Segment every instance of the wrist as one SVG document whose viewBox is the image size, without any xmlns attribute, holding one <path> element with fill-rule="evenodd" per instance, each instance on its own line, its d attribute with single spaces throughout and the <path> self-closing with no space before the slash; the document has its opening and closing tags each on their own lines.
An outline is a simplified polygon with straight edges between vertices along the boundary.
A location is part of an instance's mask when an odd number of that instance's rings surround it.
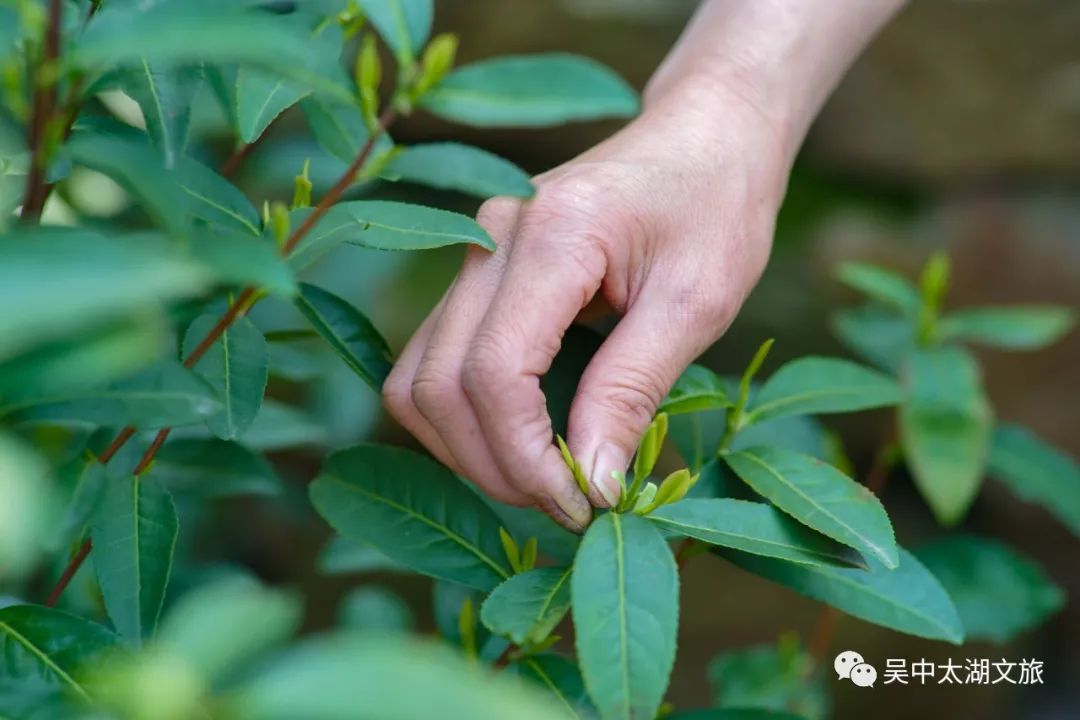
<svg viewBox="0 0 1080 720">
<path fill-rule="evenodd" d="M 769 156 L 786 165 L 792 163 L 802 141 L 804 120 L 790 93 L 782 92 L 753 68 L 714 64 L 690 70 L 675 77 L 654 77 L 647 86 L 643 95 L 643 117 L 666 115 L 677 117 L 682 127 L 698 135 L 712 137 L 717 141 L 730 140 L 768 148 Z"/>
<path fill-rule="evenodd" d="M 706 0 L 674 49 L 647 84 L 644 96 L 646 110 L 670 103 L 672 97 L 709 99 L 721 97 L 721 103 L 705 110 L 715 113 L 728 112 L 723 103 L 734 99 L 751 108 L 773 129 L 774 136 L 793 157 L 816 113 L 848 67 L 882 25 L 902 6 L 905 0 L 831 0 L 827 3 L 811 3 L 804 0 Z M 724 115 L 713 115 L 718 122 L 724 122 Z"/>
</svg>

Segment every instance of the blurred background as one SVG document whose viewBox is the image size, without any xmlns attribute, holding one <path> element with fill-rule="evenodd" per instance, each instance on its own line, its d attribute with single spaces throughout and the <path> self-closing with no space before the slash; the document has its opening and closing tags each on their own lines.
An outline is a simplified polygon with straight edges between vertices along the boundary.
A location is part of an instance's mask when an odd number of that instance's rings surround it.
<svg viewBox="0 0 1080 720">
<path fill-rule="evenodd" d="M 889 26 L 847 76 L 812 130 L 792 176 L 770 267 L 729 333 L 702 360 L 720 373 L 738 373 L 763 338 L 779 339 L 764 371 L 803 354 L 847 355 L 829 333 L 829 314 L 855 299 L 832 278 L 837 262 L 853 260 L 881 263 L 913 277 L 933 249 L 949 251 L 955 271 L 948 307 L 1042 301 L 1080 308 L 1080 3 L 1055 1 L 916 0 Z M 908 637 L 846 617 L 840 621 L 831 653 L 854 648 L 881 670 L 887 657 L 962 662 L 967 658 L 1043 660 L 1045 686 L 878 685 L 870 691 L 826 677 L 837 718 L 877 717 L 1080 718 L 1080 612 L 1074 599 L 1050 623 L 1003 648 L 975 643 L 960 648 Z M 511 53 L 563 50 L 586 54 L 610 65 L 640 89 L 676 38 L 697 3 L 687 0 L 441 0 L 435 30 L 461 34 L 461 61 Z M 271 582 L 298 586 L 308 598 L 309 629 L 332 625 L 344 594 L 364 582 L 389 587 L 406 601 L 422 630 L 432 628 L 430 581 L 414 577 L 319 574 L 315 559 L 330 534 L 306 501 L 305 483 L 317 472 L 318 453 L 291 452 L 274 458 L 290 485 L 288 503 L 230 499 L 188 535 L 190 555 L 246 565 Z M 719 652 L 775 641 L 786 630 L 810 637 L 821 606 L 706 555 L 690 564 L 684 576 L 681 640 L 670 698 L 680 707 L 705 706 L 712 699 L 707 664 Z M 398 351 L 451 280 L 461 259 L 458 251 L 397 255 L 346 248 L 318 267 L 319 281 L 367 311 Z M 1039 353 L 979 353 L 998 418 L 1026 425 L 1073 456 L 1080 455 L 1080 332 Z M 316 377 L 315 387 L 278 378 L 271 391 L 280 398 L 307 404 L 312 442 L 340 447 L 369 436 L 404 445 L 413 441 L 382 414 L 376 398 L 339 363 L 280 358 L 299 378 Z M 1080 598 L 1080 545 L 1049 515 L 989 482 L 963 528 L 1004 539 L 1037 559 L 1072 598 Z M 595 123 L 548 131 L 469 131 L 418 115 L 394 132 L 400 143 L 456 138 L 498 153 L 535 174 L 566 161 L 614 131 L 615 124 Z M 290 197 L 292 177 L 310 156 L 317 186 L 341 170 L 307 139 L 299 112 L 277 123 L 238 179 L 254 196 Z M 903 545 L 913 546 L 941 534 L 901 471 L 894 475 L 883 497 Z M 829 424 L 839 431 L 858 472 L 865 472 L 886 426 L 887 413 L 864 413 Z M 377 193 L 473 212 L 471 199 L 398 185 L 378 188 Z M 285 311 L 266 302 L 255 314 L 263 326 L 295 327 Z"/>
</svg>

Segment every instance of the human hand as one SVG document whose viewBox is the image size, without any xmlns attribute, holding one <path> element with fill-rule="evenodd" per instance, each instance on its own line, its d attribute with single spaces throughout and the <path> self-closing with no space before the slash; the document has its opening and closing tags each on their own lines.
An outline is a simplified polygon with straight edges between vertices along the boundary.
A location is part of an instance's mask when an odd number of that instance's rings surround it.
<svg viewBox="0 0 1080 720">
<path fill-rule="evenodd" d="M 565 526 L 578 531 L 589 523 L 592 505 L 609 507 L 618 500 L 619 486 L 611 471 L 625 471 L 642 432 L 680 372 L 726 330 L 766 264 L 775 220 L 794 154 L 814 116 L 848 65 L 879 28 L 902 6 L 903 0 L 842 0 L 823 4 L 794 0 L 705 0 L 684 36 L 650 81 L 643 114 L 621 132 L 576 159 L 536 179 L 537 195 L 526 203 L 501 198 L 486 202 L 477 218 L 497 243 L 494 255 L 472 248 L 455 283 L 409 342 L 383 390 L 389 411 L 442 461 L 499 500 L 516 505 L 535 504 Z M 578 489 L 555 446 L 540 383 L 576 315 L 598 294 L 623 316 L 584 372 L 570 410 L 567 444 L 589 478 L 588 502 Z"/>
<path fill-rule="evenodd" d="M 567 443 L 591 480 L 589 500 L 598 507 L 615 504 L 620 489 L 611 471 L 625 471 L 639 439 L 668 390 L 686 366 L 724 332 L 761 273 L 767 259 L 775 216 L 782 196 L 788 161 L 772 121 L 734 93 L 703 85 L 688 84 L 675 89 L 624 130 L 578 158 L 535 179 L 537 194 L 527 203 L 499 197 L 484 204 L 477 218 L 497 243 L 495 254 L 471 249 L 452 287 L 406 346 L 383 391 L 388 409 L 436 456 L 498 500 L 516 505 L 536 505 L 567 527 L 581 530 L 592 514 L 556 449 L 539 379 L 548 370 L 568 326 L 597 293 L 623 316 L 585 371 L 570 411 Z"/>
</svg>

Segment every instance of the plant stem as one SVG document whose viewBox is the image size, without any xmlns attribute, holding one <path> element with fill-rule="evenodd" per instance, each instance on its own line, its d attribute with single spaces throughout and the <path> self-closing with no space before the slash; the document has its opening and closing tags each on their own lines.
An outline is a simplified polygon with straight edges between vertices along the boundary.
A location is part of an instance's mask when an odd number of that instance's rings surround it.
<svg viewBox="0 0 1080 720">
<path fill-rule="evenodd" d="M 830 606 L 824 606 L 818 616 L 808 644 L 807 651 L 811 659 L 808 669 L 811 673 L 821 666 L 829 650 L 841 615 L 840 611 Z"/>
<path fill-rule="evenodd" d="M 90 539 L 85 539 L 78 550 L 65 568 L 58 581 L 50 593 L 45 603 L 47 607 L 54 607 L 64 591 L 92 549 L 92 543 Z"/>
<path fill-rule="evenodd" d="M 50 0 L 48 18 L 44 34 L 42 55 L 38 62 L 34 75 L 34 85 L 31 117 L 28 129 L 28 144 L 31 156 L 31 165 L 28 173 L 21 218 L 26 224 L 39 222 L 47 196 L 46 168 L 47 140 L 49 125 L 53 121 L 57 97 L 57 79 L 46 75 L 55 72 L 60 51 L 63 0 Z"/>
<path fill-rule="evenodd" d="M 496 659 L 492 665 L 496 668 L 502 668 L 508 665 L 513 651 L 517 649 L 515 645 L 511 643 L 507 647 Z"/>
<path fill-rule="evenodd" d="M 221 167 L 220 174 L 226 178 L 231 178 L 254 149 L 259 141 L 258 139 L 253 143 L 244 143 L 237 147 L 232 154 Z"/>
<path fill-rule="evenodd" d="M 390 107 L 380 116 L 379 131 L 371 134 L 347 170 L 308 215 L 304 222 L 292 233 L 282 248 L 282 253 L 285 257 L 294 249 L 347 190 L 370 156 L 378 139 L 397 118 L 397 111 Z M 222 317 L 183 362 L 185 367 L 192 368 L 210 348 L 238 318 L 247 313 L 259 299 L 256 287 L 245 287 Z M 91 542 L 87 540 L 72 559 L 58 582 L 49 595 L 50 605 L 56 602 L 91 550 Z M 133 471 L 134 475 L 140 475 L 146 471 L 171 431 L 170 427 L 159 431 Z M 134 427 L 128 426 L 123 429 L 98 458 L 98 463 L 107 463 L 137 431 Z"/>
<path fill-rule="evenodd" d="M 353 162 L 313 210 L 307 216 L 302 224 L 294 231 L 289 239 L 285 244 L 282 251 L 284 255 L 288 255 L 311 230 L 322 217 L 342 196 L 352 183 L 370 156 L 378 139 L 397 118 L 397 111 L 392 107 L 385 110 L 380 117 L 377 132 L 372 133 Z"/>
<path fill-rule="evenodd" d="M 63 117 L 63 131 L 61 136 L 65 141 L 69 138 L 80 108 L 80 98 L 86 78 L 83 73 L 77 72 L 69 84 L 66 94 L 55 114 L 54 122 Z M 41 186 L 38 192 L 38 197 L 33 204 L 35 208 L 32 213 L 27 213 L 26 208 L 32 206 L 24 201 L 24 209 L 21 216 L 27 220 L 38 220 L 53 189 L 53 185 L 47 181 L 43 163 L 41 168 L 41 177 L 35 182 Z M 100 7 L 100 3 L 92 3 L 83 24 L 84 28 Z M 59 56 L 59 35 L 57 41 L 57 53 Z M 32 157 L 36 158 L 38 154 L 34 152 Z M 28 176 L 28 195 L 30 178 Z M 31 149 L 36 146 L 32 142 Z M 54 99 L 56 91 L 54 86 Z"/>
<path fill-rule="evenodd" d="M 103 452 L 98 456 L 98 462 L 102 464 L 108 463 L 112 458 L 126 443 L 134 434 L 136 430 L 134 427 L 128 426 L 123 429 Z"/>
</svg>

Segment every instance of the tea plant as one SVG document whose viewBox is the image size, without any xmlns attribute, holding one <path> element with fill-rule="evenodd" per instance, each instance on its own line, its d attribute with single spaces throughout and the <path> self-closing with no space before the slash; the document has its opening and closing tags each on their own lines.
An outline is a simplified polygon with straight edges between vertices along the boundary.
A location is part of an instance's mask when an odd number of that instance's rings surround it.
<svg viewBox="0 0 1080 720">
<path fill-rule="evenodd" d="M 1025 315 L 940 314 L 945 275 L 937 262 L 918 292 L 883 272 L 849 267 L 844 276 L 887 304 L 846 320 L 860 351 L 886 372 L 831 357 L 794 360 L 754 386 L 771 343 L 764 344 L 736 383 L 695 365 L 679 380 L 642 441 L 616 509 L 599 515 L 582 538 L 565 532 L 540 513 L 491 503 L 435 460 L 406 449 L 367 443 L 329 454 L 310 490 L 311 503 L 340 534 L 323 557 L 326 571 L 395 570 L 433 576 L 440 643 L 407 636 L 408 615 L 387 596 L 365 587 L 349 597 L 340 629 L 290 644 L 302 620 L 300 599 L 235 573 L 180 566 L 207 507 L 221 496 L 288 494 L 265 453 L 319 441 L 300 411 L 266 394 L 269 377 L 304 382 L 301 344 L 317 339 L 376 392 L 393 361 L 387 343 L 359 308 L 310 280 L 313 264 L 346 245 L 397 251 L 465 244 L 494 249 L 491 238 L 469 218 L 446 210 L 366 197 L 376 181 L 407 181 L 481 196 L 531 196 L 526 173 L 492 154 L 456 142 L 398 146 L 389 131 L 418 111 L 474 126 L 538 126 L 635 113 L 638 100 L 624 82 L 594 62 L 563 54 L 508 57 L 455 67 L 456 37 L 431 37 L 431 0 L 312 0 L 305 2 L 178 0 L 0 0 L 0 229 L 0 579 L 7 594 L 0 612 L 0 715 L 12 718 L 111 717 L 138 720 L 193 718 L 652 717 L 671 710 L 663 702 L 677 649 L 679 568 L 704 549 L 871 623 L 950 643 L 986 634 L 985 614 L 1003 588 L 1022 587 L 1042 599 L 995 628 L 1020 631 L 1059 605 L 1058 591 L 1016 551 L 964 537 L 914 555 L 897 545 L 890 520 L 872 491 L 854 481 L 813 415 L 898 406 L 902 453 L 939 518 L 959 520 L 985 466 L 1077 527 L 1075 465 L 1022 430 L 990 430 L 990 417 L 970 359 L 951 342 L 966 337 L 1028 346 L 1051 340 L 1072 322 L 1065 315 L 1033 331 Z M 247 195 L 231 181 L 280 116 L 302 118 L 325 154 L 297 168 L 292 201 Z M 574 329 L 544 385 L 558 426 L 594 338 Z M 80 199 L 85 186 L 122 188 L 117 206 L 104 212 Z M 688 466 L 653 478 L 669 436 Z M 1008 583 L 952 574 L 957 563 L 1010 573 Z M 233 150 L 217 165 L 214 128 L 224 124 Z M 289 310 L 290 325 L 265 324 L 255 307 Z M 574 633 L 572 657 L 558 642 L 569 615 Z M 786 640 L 781 660 L 795 668 L 800 652 Z M 776 706 L 745 693 L 734 705 Z M 558 439 L 573 475 L 583 482 L 577 462 Z M 941 386 L 928 381 L 946 370 L 958 379 Z M 900 455 L 888 444 L 882 468 Z"/>
<path fill-rule="evenodd" d="M 1059 340 L 1074 326 L 1075 316 L 1068 308 L 1042 305 L 967 308 L 948 312 L 943 308 L 949 277 L 948 257 L 937 253 L 926 263 L 918 286 L 884 268 L 848 262 L 839 268 L 839 280 L 869 297 L 867 304 L 836 313 L 833 325 L 836 335 L 853 352 L 893 376 L 904 390 L 889 431 L 866 478 L 867 485 L 880 494 L 892 470 L 903 464 L 938 522 L 948 528 L 962 521 L 988 475 L 1006 485 L 1022 500 L 1041 505 L 1080 538 L 1080 470 L 1074 460 L 1020 426 L 996 421 L 975 358 L 964 346 L 965 342 L 1005 350 L 1035 350 Z M 956 531 L 914 549 L 914 556 L 935 576 L 954 603 L 964 639 L 1003 644 L 1046 620 L 1064 606 L 1065 594 L 1031 558 L 995 539 Z M 723 655 L 713 663 L 712 674 L 719 704 L 797 710 L 807 717 L 824 717 L 828 704 L 824 684 L 810 672 L 825 658 L 834 620 L 826 610 L 809 653 L 801 649 L 797 640 L 785 638 L 777 648 L 763 647 Z M 771 577 L 799 591 L 866 620 L 854 593 L 841 604 L 824 583 L 789 574 Z M 799 434 L 822 454 L 836 455 L 826 436 L 814 429 Z M 694 447 L 685 435 L 681 447 Z"/>
</svg>

